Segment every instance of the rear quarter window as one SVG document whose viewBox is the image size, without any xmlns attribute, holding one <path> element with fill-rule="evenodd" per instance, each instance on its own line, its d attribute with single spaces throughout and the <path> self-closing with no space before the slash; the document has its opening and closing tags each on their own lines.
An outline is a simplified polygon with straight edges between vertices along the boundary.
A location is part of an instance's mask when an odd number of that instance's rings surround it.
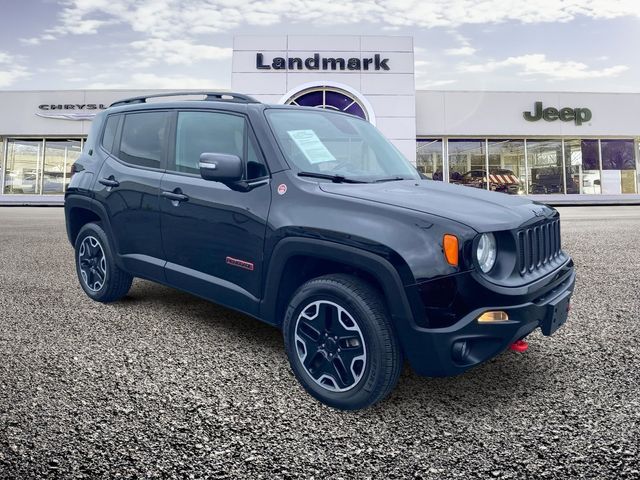
<svg viewBox="0 0 640 480">
<path fill-rule="evenodd" d="M 111 115 L 107 117 L 101 144 L 104 149 L 112 154 L 113 150 L 114 142 L 118 124 L 120 117 L 119 115 Z"/>
</svg>

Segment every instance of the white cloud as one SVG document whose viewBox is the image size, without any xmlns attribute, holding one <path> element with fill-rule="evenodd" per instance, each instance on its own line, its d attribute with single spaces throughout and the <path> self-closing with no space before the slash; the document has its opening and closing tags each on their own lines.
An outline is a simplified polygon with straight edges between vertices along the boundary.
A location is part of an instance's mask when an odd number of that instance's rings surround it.
<svg viewBox="0 0 640 480">
<path fill-rule="evenodd" d="M 14 85 L 19 80 L 29 77 L 30 75 L 26 68 L 19 63 L 16 57 L 5 52 L 0 52 L 0 89 Z"/>
<path fill-rule="evenodd" d="M 125 81 L 120 80 L 116 81 L 102 81 L 89 84 L 87 88 L 92 89 L 188 89 L 201 89 L 206 90 L 217 89 L 211 80 L 181 75 L 173 75 L 163 76 L 151 73 L 135 73 L 127 77 Z"/>
<path fill-rule="evenodd" d="M 0 88 L 8 87 L 14 85 L 18 81 L 25 78 L 29 77 L 30 75 L 24 67 L 20 66 L 15 66 L 5 69 L 0 67 Z"/>
<path fill-rule="evenodd" d="M 134 31 L 160 38 L 180 38 L 184 35 L 210 34 L 229 31 L 242 25 L 255 26 L 267 26 L 282 23 L 315 23 L 325 25 L 372 23 L 387 27 L 455 27 L 466 24 L 493 24 L 514 21 L 525 23 L 566 22 L 581 16 L 596 18 L 613 18 L 623 16 L 640 16 L 640 3 L 636 0 L 568 0 L 561 2 L 554 0 L 479 0 L 472 4 L 467 0 L 434 0 L 427 2 L 419 0 L 345 0 L 338 2 L 306 0 L 273 0 L 269 1 L 241 0 L 65 0 L 65 7 L 61 12 L 58 25 L 48 32 L 54 35 L 77 34 L 94 34 L 106 25 L 126 24 Z"/>
<path fill-rule="evenodd" d="M 416 82 L 416 88 L 420 89 L 423 88 L 425 89 L 430 88 L 434 88 L 452 84 L 458 81 L 454 79 L 441 79 L 439 80 L 424 80 Z"/>
<path fill-rule="evenodd" d="M 34 46 L 38 45 L 41 43 L 41 39 L 38 37 L 31 37 L 29 38 L 22 38 L 21 37 L 20 42 L 25 45 Z"/>
<path fill-rule="evenodd" d="M 474 64 L 463 64 L 458 67 L 460 71 L 466 73 L 484 73 L 493 72 L 497 70 L 511 67 L 515 67 L 519 69 L 517 74 L 523 76 L 535 76 L 558 80 L 614 77 L 627 70 L 629 67 L 625 65 L 617 65 L 600 69 L 591 68 L 587 64 L 576 61 L 559 61 L 547 59 L 546 55 L 542 54 L 529 54 L 527 55 L 509 57 L 503 60 Z"/>
<path fill-rule="evenodd" d="M 130 45 L 139 52 L 136 65 L 142 68 L 161 62 L 170 65 L 188 65 L 204 60 L 228 59 L 231 53 L 230 49 L 210 44 L 210 39 L 204 40 L 203 36 L 230 32 L 237 29 L 278 25 L 305 24 L 338 26 L 364 24 L 375 25 L 383 31 L 405 27 L 422 28 L 445 27 L 453 37 L 454 43 L 443 53 L 452 56 L 469 56 L 478 52 L 468 39 L 455 31 L 460 25 L 475 24 L 566 22 L 580 17 L 599 18 L 613 18 L 623 16 L 640 16 L 640 0 L 535 0 L 429 0 L 343 0 L 339 2 L 312 0 L 58 0 L 63 7 L 59 12 L 56 24 L 39 36 L 20 40 L 24 45 L 34 45 L 66 35 L 91 35 L 109 27 L 117 27 L 123 33 L 127 30 L 138 37 Z"/>
<path fill-rule="evenodd" d="M 430 70 L 434 70 L 433 62 L 426 60 L 422 60 L 416 59 L 414 62 L 414 72 L 416 77 L 421 77 L 429 74 Z"/>
<path fill-rule="evenodd" d="M 469 39 L 464 36 L 455 30 L 448 31 L 460 45 L 458 47 L 445 49 L 444 53 L 448 55 L 455 56 L 468 56 L 472 55 L 477 51 L 476 48 L 472 47 Z"/>
<path fill-rule="evenodd" d="M 473 55 L 476 51 L 476 49 L 468 45 L 456 48 L 445 49 L 445 54 L 455 56 L 466 56 Z"/>
<path fill-rule="evenodd" d="M 78 63 L 74 58 L 69 57 L 66 57 L 59 59 L 55 62 L 60 66 L 64 66 L 63 67 L 74 65 Z"/>
<path fill-rule="evenodd" d="M 168 64 L 175 65 L 189 65 L 204 60 L 222 60 L 231 58 L 232 49 L 193 43 L 183 39 L 168 40 L 157 38 L 132 42 L 131 47 L 149 64 L 159 61 L 163 61 Z"/>
</svg>

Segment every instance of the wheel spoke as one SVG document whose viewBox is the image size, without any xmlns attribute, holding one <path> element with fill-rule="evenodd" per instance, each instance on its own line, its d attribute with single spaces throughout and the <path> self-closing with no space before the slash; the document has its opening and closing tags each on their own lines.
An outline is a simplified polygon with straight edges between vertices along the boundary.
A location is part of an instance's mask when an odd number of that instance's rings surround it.
<svg viewBox="0 0 640 480">
<path fill-rule="evenodd" d="M 323 353 L 316 348 L 308 351 L 305 359 L 303 362 L 303 364 L 309 372 L 314 378 L 318 378 L 325 372 L 326 368 L 326 362 Z"/>
<path fill-rule="evenodd" d="M 342 389 L 349 385 L 344 383 L 337 373 L 335 368 L 334 368 L 332 360 L 328 359 L 324 354 L 320 353 L 318 354 L 322 357 L 317 360 L 317 364 L 313 370 L 312 375 L 316 381 L 320 382 L 324 386 L 326 386 L 328 381 L 333 384 L 334 388 Z"/>
<path fill-rule="evenodd" d="M 305 319 L 301 319 L 298 326 L 298 334 L 305 339 L 315 343 L 320 339 L 321 333 L 318 328 L 311 323 L 311 321 Z"/>
<path fill-rule="evenodd" d="M 337 315 L 337 310 L 332 304 L 322 303 L 319 307 L 319 317 L 323 320 L 324 324 L 324 328 L 328 331 L 332 331 L 332 326 L 336 323 Z"/>
<path fill-rule="evenodd" d="M 87 239 L 87 244 L 89 255 L 92 258 L 96 257 L 99 251 L 97 242 L 92 240 L 90 236 Z"/>
<path fill-rule="evenodd" d="M 354 383 L 355 379 L 354 375 L 350 367 L 350 362 L 346 362 L 340 357 L 336 357 L 331 360 L 330 364 L 333 370 L 335 378 L 339 382 L 341 389 Z"/>
<path fill-rule="evenodd" d="M 359 365 L 361 359 L 363 359 L 365 355 L 364 349 L 361 347 L 356 348 L 346 349 L 341 349 L 339 356 L 340 360 L 343 362 L 344 366 L 349 372 L 353 373 L 351 369 L 355 370 L 355 375 L 359 374 L 360 368 L 363 365 Z"/>
<path fill-rule="evenodd" d="M 325 327 L 331 337 L 337 336 L 340 339 L 354 336 L 354 332 L 359 330 L 353 321 L 344 309 L 343 309 L 331 304 L 323 304 L 320 309 L 320 315 L 325 319 Z"/>
<path fill-rule="evenodd" d="M 88 268 L 90 269 L 87 269 L 87 285 L 92 289 L 94 289 L 95 279 L 94 271 L 92 268 Z"/>
<path fill-rule="evenodd" d="M 101 287 L 104 282 L 104 276 L 102 272 L 97 268 L 95 268 L 93 274 L 94 272 L 94 285 L 95 283 L 95 282 L 99 282 L 100 286 Z"/>
</svg>

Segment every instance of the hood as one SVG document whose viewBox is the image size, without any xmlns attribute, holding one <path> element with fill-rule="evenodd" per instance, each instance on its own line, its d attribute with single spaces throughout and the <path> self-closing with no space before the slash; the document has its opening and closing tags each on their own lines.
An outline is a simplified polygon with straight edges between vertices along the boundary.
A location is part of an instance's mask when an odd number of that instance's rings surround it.
<svg viewBox="0 0 640 480">
<path fill-rule="evenodd" d="M 431 180 L 407 180 L 381 183 L 354 184 L 320 183 L 320 189 L 326 193 L 361 199 L 377 203 L 409 209 L 453 220 L 472 228 L 480 233 L 484 232 L 506 230 L 516 228 L 529 221 L 554 216 L 555 210 L 547 206 L 516 195 L 493 192 L 466 186 L 453 185 Z"/>
</svg>

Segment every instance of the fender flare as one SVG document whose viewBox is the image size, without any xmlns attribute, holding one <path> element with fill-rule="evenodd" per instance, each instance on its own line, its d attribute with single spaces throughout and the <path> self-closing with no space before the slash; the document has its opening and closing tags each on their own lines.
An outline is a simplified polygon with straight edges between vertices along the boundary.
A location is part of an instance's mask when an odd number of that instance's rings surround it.
<svg viewBox="0 0 640 480">
<path fill-rule="evenodd" d="M 71 224 L 68 218 L 72 209 L 79 208 L 91 211 L 99 217 L 104 230 L 107 235 L 115 253 L 115 260 L 117 265 L 121 268 L 123 267 L 119 253 L 119 248 L 112 232 L 109 216 L 104 206 L 99 202 L 92 198 L 85 196 L 72 194 L 66 197 L 64 206 L 67 219 L 66 224 L 67 236 L 73 247 L 74 245 L 70 229 Z"/>
<path fill-rule="evenodd" d="M 405 290 L 399 274 L 393 265 L 386 259 L 369 251 L 346 245 L 324 240 L 298 237 L 280 240 L 273 250 L 265 276 L 265 288 L 263 297 L 260 307 L 260 317 L 270 324 L 281 326 L 281 321 L 276 318 L 277 312 L 277 301 L 280 282 L 287 260 L 293 256 L 301 255 L 336 261 L 363 270 L 377 279 L 382 287 L 392 319 L 396 325 L 400 322 L 413 322 L 413 316 Z"/>
</svg>

